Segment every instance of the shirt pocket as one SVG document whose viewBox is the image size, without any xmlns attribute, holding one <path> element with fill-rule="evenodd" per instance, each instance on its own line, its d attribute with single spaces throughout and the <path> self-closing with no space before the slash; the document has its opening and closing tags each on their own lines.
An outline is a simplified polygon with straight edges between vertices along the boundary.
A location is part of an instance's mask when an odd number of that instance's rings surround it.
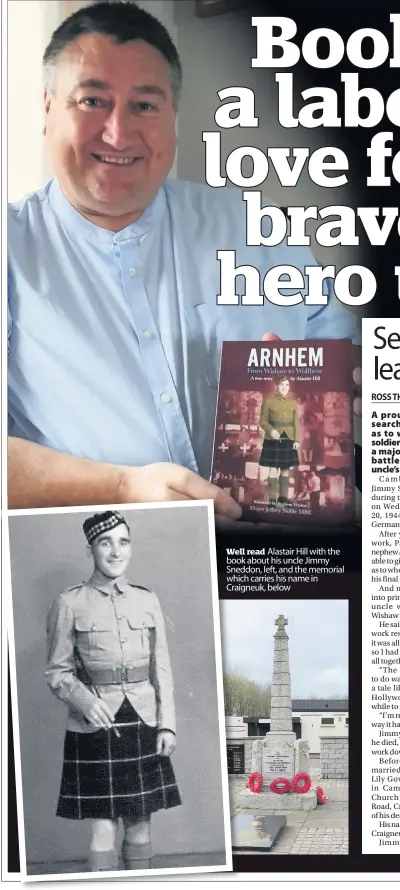
<svg viewBox="0 0 400 890">
<path fill-rule="evenodd" d="M 199 302 L 188 310 L 187 315 L 198 356 L 198 365 L 204 368 L 208 384 L 213 390 L 218 387 L 222 347 L 222 341 L 255 341 L 260 340 L 266 331 L 265 324 L 259 307 L 233 306 L 220 306 L 216 304 Z"/>
<path fill-rule="evenodd" d="M 127 621 L 132 649 L 138 657 L 149 658 L 150 654 L 150 643 L 152 632 L 154 629 L 154 621 L 149 615 L 142 618 L 132 616 L 127 616 Z"/>
</svg>

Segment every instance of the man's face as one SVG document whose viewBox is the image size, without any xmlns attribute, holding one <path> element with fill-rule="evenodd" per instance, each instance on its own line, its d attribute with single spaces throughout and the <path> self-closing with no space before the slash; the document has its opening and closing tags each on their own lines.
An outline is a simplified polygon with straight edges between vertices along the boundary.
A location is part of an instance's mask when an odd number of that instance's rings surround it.
<svg viewBox="0 0 400 890">
<path fill-rule="evenodd" d="M 288 394 L 290 387 L 290 382 L 287 380 L 281 380 L 277 385 L 277 389 L 278 393 L 282 396 L 286 396 Z"/>
<path fill-rule="evenodd" d="M 131 557 L 131 543 L 129 531 L 125 524 L 121 524 L 99 536 L 91 543 L 91 549 L 94 561 L 95 569 L 108 578 L 115 579 L 123 575 L 127 568 Z"/>
<path fill-rule="evenodd" d="M 152 201 L 173 164 L 176 146 L 175 126 L 176 114 L 173 101 L 168 64 L 157 50 L 143 42 L 118 44 L 105 35 L 89 34 L 75 39 L 61 53 L 54 72 L 54 81 L 50 93 L 45 93 L 46 140 L 53 168 L 65 196 L 79 212 L 99 225 L 116 231 L 135 220 Z"/>
</svg>

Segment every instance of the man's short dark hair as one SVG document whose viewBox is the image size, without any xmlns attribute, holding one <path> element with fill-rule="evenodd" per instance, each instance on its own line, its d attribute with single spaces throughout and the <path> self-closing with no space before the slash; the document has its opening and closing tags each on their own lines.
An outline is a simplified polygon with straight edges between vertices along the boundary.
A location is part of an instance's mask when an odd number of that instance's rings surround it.
<svg viewBox="0 0 400 890">
<path fill-rule="evenodd" d="M 171 85 L 175 107 L 178 105 L 182 78 L 182 71 L 179 55 L 166 29 L 158 19 L 129 0 L 100 0 L 91 5 L 83 7 L 63 21 L 53 34 L 43 56 L 43 62 L 46 72 L 47 87 L 51 88 L 51 80 L 54 68 L 60 55 L 67 45 L 81 35 L 94 33 L 103 34 L 113 39 L 118 43 L 125 43 L 131 41 L 144 41 L 155 49 L 162 55 L 169 66 L 171 78 Z"/>
<path fill-rule="evenodd" d="M 275 379 L 275 385 L 278 386 L 279 386 L 279 384 L 285 381 L 287 381 L 290 385 L 290 377 L 287 375 L 282 375 Z"/>
</svg>

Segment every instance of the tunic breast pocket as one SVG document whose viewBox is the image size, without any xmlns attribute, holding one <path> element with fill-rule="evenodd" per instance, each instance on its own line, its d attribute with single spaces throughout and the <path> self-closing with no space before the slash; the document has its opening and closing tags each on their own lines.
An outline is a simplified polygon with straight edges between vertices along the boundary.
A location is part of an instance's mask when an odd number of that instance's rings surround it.
<svg viewBox="0 0 400 890">
<path fill-rule="evenodd" d="M 110 630 L 110 622 L 106 619 L 97 619 L 93 620 L 87 617 L 80 617 L 75 620 L 76 641 L 79 649 L 84 653 L 90 655 L 94 653 L 104 652 L 108 651 L 109 636 Z"/>
<path fill-rule="evenodd" d="M 139 657 L 148 657 L 150 653 L 150 640 L 151 632 L 154 627 L 154 622 L 146 618 L 141 619 L 127 616 L 127 622 L 129 630 L 130 643 L 132 647 L 133 654 Z"/>
</svg>

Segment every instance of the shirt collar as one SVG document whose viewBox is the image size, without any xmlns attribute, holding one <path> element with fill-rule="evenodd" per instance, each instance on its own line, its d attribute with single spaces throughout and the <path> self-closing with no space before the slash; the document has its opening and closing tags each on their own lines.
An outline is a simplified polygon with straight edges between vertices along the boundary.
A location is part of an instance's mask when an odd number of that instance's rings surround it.
<svg viewBox="0 0 400 890">
<path fill-rule="evenodd" d="M 97 590 L 102 593 L 109 596 L 116 593 L 119 594 L 124 595 L 130 591 L 131 587 L 125 576 L 122 576 L 115 581 L 106 582 L 103 577 L 96 570 L 89 580 L 89 584 Z"/>
<path fill-rule="evenodd" d="M 112 244 L 132 240 L 139 240 L 148 233 L 160 219 L 166 205 L 165 191 L 162 185 L 152 202 L 137 220 L 118 232 L 109 231 L 93 223 L 80 214 L 65 197 L 57 180 L 53 179 L 50 184 L 48 194 L 50 203 L 56 215 L 69 230 L 73 230 L 74 234 L 87 240 Z"/>
</svg>

